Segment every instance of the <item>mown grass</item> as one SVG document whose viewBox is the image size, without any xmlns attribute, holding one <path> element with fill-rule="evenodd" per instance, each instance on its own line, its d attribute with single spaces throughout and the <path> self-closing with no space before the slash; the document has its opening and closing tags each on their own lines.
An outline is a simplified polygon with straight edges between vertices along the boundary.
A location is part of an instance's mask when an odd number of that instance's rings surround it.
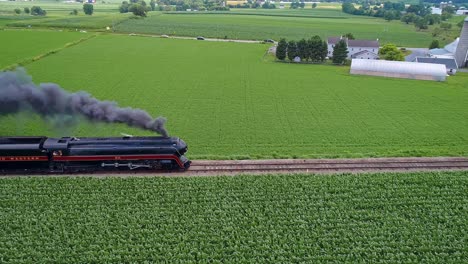
<svg viewBox="0 0 468 264">
<path fill-rule="evenodd" d="M 40 263 L 45 262 L 102 263 L 106 262 L 205 263 L 209 262 L 232 263 L 276 263 L 283 262 L 328 263 L 332 262 L 347 263 L 367 262 L 376 263 L 463 263 L 468 259 L 466 242 L 468 191 L 468 174 L 464 172 L 343 175 L 324 176 L 304 175 L 220 177 L 169 178 L 157 177 L 151 178 L 16 178 L 0 179 L 0 261 L 6 263 Z"/>
<path fill-rule="evenodd" d="M 435 82 L 348 75 L 349 68 L 323 65 L 300 65 L 273 62 L 262 58 L 269 46 L 260 44 L 226 43 L 130 36 L 103 35 L 73 46 L 28 65 L 27 69 L 35 82 L 55 82 L 71 91 L 85 90 L 102 100 L 116 100 L 121 105 L 145 109 L 155 116 L 161 115 L 168 118 L 167 127 L 171 135 L 181 136 L 189 145 L 189 158 L 231 159 L 248 158 L 287 158 L 409 156 L 468 156 L 468 102 L 467 73 L 460 73 L 448 78 L 448 82 Z M 151 135 L 153 133 L 118 125 L 81 123 L 76 129 L 66 128 L 62 131 L 54 130 L 38 118 L 24 115 L 1 118 L 0 135 L 97 136 L 118 136 L 122 133 L 138 135 Z"/>
<path fill-rule="evenodd" d="M 170 35 L 197 36 L 238 39 L 253 39 L 257 40 L 270 39 L 278 40 L 282 38 L 293 39 L 309 38 L 315 34 L 325 38 L 352 32 L 356 38 L 365 39 L 379 39 L 382 44 L 390 42 L 400 46 L 417 47 L 426 47 L 431 41 L 431 35 L 427 32 L 417 32 L 413 25 L 406 25 L 398 21 L 388 22 L 382 19 L 367 17 L 346 15 L 339 10 L 298 10 L 248 11 L 238 10 L 231 14 L 175 13 L 167 13 L 151 12 L 148 18 L 127 20 L 115 27 L 117 31 L 129 33 L 166 34 Z"/>
</svg>

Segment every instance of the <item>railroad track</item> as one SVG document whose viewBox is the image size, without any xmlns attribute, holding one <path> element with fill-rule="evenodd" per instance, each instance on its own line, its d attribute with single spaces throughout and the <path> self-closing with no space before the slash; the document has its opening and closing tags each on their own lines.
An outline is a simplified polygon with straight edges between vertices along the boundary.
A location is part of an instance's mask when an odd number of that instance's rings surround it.
<svg viewBox="0 0 468 264">
<path fill-rule="evenodd" d="M 284 159 L 262 160 L 194 160 L 189 170 L 183 172 L 179 171 L 151 171 L 143 170 L 103 171 L 88 173 L 65 173 L 62 175 L 107 176 L 206 176 L 227 175 L 250 174 L 279 174 L 302 173 L 316 173 L 323 174 L 346 173 L 385 172 L 428 171 L 461 170 L 468 170 L 468 158 L 460 157 L 437 157 L 433 158 L 426 157 L 422 158 L 376 158 L 354 159 Z M 45 173 L 27 173 L 27 175 L 37 175 L 50 176 L 63 174 Z M 25 173 L 13 173 L 13 175 L 26 175 Z M 12 174 L 4 175 L 0 175 L 0 177 L 5 177 L 12 176 Z"/>
<path fill-rule="evenodd" d="M 233 160 L 213 161 L 205 160 L 193 161 L 189 170 L 184 174 L 197 175 L 224 175 L 247 174 L 282 173 L 345 173 L 368 172 L 405 171 L 451 170 L 468 170 L 468 158 L 453 158 L 440 157 L 436 158 L 377 158 L 355 159 L 301 159 L 279 160 Z"/>
</svg>

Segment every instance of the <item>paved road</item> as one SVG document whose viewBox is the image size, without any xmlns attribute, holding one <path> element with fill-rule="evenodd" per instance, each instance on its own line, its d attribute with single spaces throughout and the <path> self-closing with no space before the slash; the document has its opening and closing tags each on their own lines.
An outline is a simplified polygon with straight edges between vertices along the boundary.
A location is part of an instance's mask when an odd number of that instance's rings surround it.
<svg viewBox="0 0 468 264">
<path fill-rule="evenodd" d="M 415 61 L 415 58 L 418 57 L 427 57 L 427 55 L 429 51 L 429 49 L 425 48 L 407 48 L 405 49 L 409 50 L 413 52 L 409 55 L 405 57 L 405 61 Z"/>
</svg>

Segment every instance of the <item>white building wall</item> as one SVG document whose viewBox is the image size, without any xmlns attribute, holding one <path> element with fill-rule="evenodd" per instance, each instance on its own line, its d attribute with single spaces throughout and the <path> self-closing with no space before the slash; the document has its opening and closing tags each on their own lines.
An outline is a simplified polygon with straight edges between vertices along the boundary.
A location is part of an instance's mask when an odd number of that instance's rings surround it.
<svg viewBox="0 0 468 264">
<path fill-rule="evenodd" d="M 347 58 L 350 59 L 352 55 L 353 55 L 359 52 L 366 50 L 373 53 L 378 54 L 380 48 L 374 47 L 358 47 L 348 46 L 348 54 Z M 328 56 L 331 57 L 333 53 L 334 45 L 330 44 L 328 44 Z"/>
</svg>

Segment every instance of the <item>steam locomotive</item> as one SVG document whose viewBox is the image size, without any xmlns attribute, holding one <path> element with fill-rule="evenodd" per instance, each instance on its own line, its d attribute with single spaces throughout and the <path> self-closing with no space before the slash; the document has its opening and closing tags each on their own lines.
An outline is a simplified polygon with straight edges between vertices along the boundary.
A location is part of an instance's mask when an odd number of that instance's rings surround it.
<svg viewBox="0 0 468 264">
<path fill-rule="evenodd" d="M 64 137 L 60 138 L 36 137 L 0 137 L 0 172 L 4 173 L 13 172 L 51 172 L 56 173 L 73 172 L 81 172 L 139 170 L 165 170 L 169 171 L 178 170 L 187 170 L 191 163 L 184 155 L 187 151 L 187 144 L 179 138 L 175 137 L 136 137 L 126 136 L 124 137 L 89 138 Z"/>
</svg>

